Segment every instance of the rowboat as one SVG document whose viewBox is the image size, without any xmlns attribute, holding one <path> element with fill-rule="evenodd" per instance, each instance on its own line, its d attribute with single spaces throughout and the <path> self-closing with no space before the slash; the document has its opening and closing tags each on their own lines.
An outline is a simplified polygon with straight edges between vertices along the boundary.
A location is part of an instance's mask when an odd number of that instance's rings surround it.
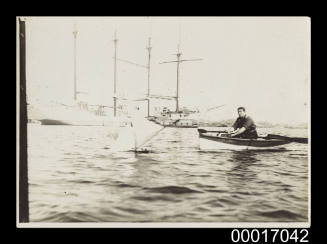
<svg viewBox="0 0 327 244">
<path fill-rule="evenodd" d="M 251 139 L 230 137 L 226 131 L 209 131 L 202 129 L 198 129 L 199 135 L 200 145 L 200 149 L 205 150 L 221 150 L 228 149 L 232 150 L 253 149 L 264 149 L 279 148 L 285 144 L 294 143 L 308 143 L 307 138 L 288 137 L 284 136 L 269 134 L 265 136 L 261 136 L 255 139 Z"/>
</svg>

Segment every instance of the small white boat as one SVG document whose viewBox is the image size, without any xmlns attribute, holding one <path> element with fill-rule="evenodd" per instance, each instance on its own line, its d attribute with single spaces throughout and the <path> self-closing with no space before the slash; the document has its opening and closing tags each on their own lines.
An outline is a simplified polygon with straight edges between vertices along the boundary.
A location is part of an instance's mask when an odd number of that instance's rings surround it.
<svg viewBox="0 0 327 244">
<path fill-rule="evenodd" d="M 126 126 L 120 127 L 117 138 L 111 146 L 111 152 L 124 152 L 129 151 L 146 153 L 148 151 L 144 146 L 157 134 L 165 127 L 152 122 L 145 118 L 142 114 L 138 114 L 135 110 L 134 113 L 132 112 L 130 117 L 129 122 Z"/>
</svg>

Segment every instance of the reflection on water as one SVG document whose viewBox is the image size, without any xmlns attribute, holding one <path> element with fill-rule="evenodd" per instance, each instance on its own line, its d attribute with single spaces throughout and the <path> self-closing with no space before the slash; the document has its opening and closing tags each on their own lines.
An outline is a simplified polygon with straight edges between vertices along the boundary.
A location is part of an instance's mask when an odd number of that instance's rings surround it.
<svg viewBox="0 0 327 244">
<path fill-rule="evenodd" d="M 148 144 L 151 154 L 137 154 L 130 152 L 111 153 L 110 148 L 116 135 L 107 127 L 34 126 L 28 129 L 30 204 L 30 220 L 36 222 L 126 222 L 237 222 L 241 221 L 252 222 L 295 222 L 308 221 L 308 167 L 307 146 L 297 144 L 288 149 L 260 151 L 233 151 L 207 152 L 198 150 L 198 135 L 196 129 L 186 129 L 166 128 Z"/>
<path fill-rule="evenodd" d="M 256 158 L 256 152 L 252 150 L 247 150 L 245 151 L 232 151 L 230 152 L 230 156 L 232 161 L 239 162 L 239 164 L 242 168 L 242 165 L 247 165 L 252 163 L 253 162 L 259 161 L 260 160 Z M 260 153 L 262 153 L 261 151 Z"/>
</svg>

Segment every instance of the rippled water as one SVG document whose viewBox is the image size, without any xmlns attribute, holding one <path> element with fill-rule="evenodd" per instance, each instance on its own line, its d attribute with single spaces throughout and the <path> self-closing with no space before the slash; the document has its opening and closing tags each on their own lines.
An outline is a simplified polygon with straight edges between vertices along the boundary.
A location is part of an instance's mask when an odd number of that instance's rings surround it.
<svg viewBox="0 0 327 244">
<path fill-rule="evenodd" d="M 196 129 L 185 129 L 167 128 L 160 132 L 148 145 L 152 152 L 147 154 L 123 153 L 110 153 L 110 146 L 117 135 L 108 127 L 56 126 L 48 126 L 28 125 L 28 149 L 30 222 L 307 222 L 308 215 L 308 146 L 301 144 L 291 144 L 289 149 L 261 151 L 230 151 L 212 152 L 198 151 L 198 134 Z M 286 129 L 278 134 L 294 136 L 306 136 L 306 130 Z M 260 129 L 264 132 L 271 132 L 268 130 Z"/>
</svg>

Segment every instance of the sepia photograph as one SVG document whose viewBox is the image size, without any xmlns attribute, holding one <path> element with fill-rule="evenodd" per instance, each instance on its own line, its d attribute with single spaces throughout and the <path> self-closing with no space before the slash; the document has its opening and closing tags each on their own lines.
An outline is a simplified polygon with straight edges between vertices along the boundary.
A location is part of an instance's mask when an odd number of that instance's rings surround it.
<svg viewBox="0 0 327 244">
<path fill-rule="evenodd" d="M 309 17 L 204 17 L 169 16 L 73 17 L 50 17 L 16 16 L 16 69 L 17 131 L 16 150 L 17 156 L 16 223 L 18 228 L 39 227 L 232 227 L 238 228 L 269 227 L 307 228 L 311 226 L 311 148 L 310 144 L 311 88 L 311 22 Z"/>
</svg>

